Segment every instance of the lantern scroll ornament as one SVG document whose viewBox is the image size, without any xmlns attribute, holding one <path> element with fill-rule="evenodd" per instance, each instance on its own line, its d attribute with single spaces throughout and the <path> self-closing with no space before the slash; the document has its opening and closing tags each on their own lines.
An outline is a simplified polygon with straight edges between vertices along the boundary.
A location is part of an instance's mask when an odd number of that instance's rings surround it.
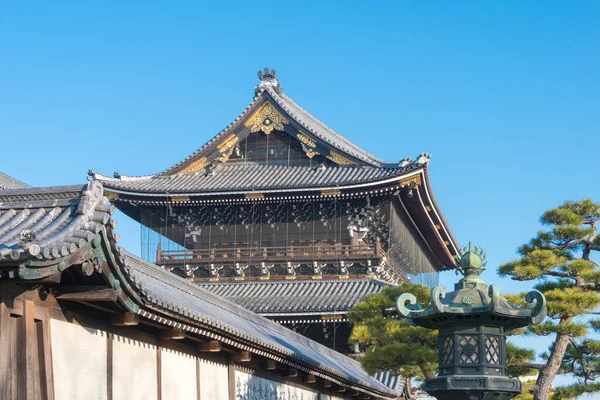
<svg viewBox="0 0 600 400">
<path fill-rule="evenodd" d="M 431 305 L 424 309 L 417 305 L 415 296 L 409 293 L 402 294 L 397 301 L 399 311 L 411 325 L 439 330 L 439 376 L 425 381 L 424 389 L 439 400 L 509 400 L 522 392 L 520 380 L 508 376 L 506 365 L 506 329 L 518 328 L 540 323 L 546 318 L 546 302 L 544 297 L 539 291 L 531 291 L 526 296 L 527 308 L 517 308 L 500 295 L 500 289 L 495 285 L 488 286 L 479 276 L 483 271 L 486 263 L 485 254 L 482 250 L 469 244 L 458 254 L 456 269 L 465 276 L 455 286 L 454 291 L 447 293 L 441 285 L 431 290 Z"/>
</svg>

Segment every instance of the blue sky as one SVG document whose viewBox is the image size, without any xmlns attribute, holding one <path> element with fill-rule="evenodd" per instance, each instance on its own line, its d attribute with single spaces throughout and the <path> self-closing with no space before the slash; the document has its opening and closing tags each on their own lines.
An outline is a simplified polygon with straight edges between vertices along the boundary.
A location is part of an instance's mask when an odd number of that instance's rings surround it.
<svg viewBox="0 0 600 400">
<path fill-rule="evenodd" d="M 132 175 L 156 173 L 181 160 L 228 124 L 251 101 L 257 70 L 266 66 L 276 69 L 285 93 L 335 129 L 382 159 L 394 161 L 426 151 L 432 153 L 431 172 L 435 193 L 460 243 L 472 241 L 487 250 L 489 263 L 484 279 L 500 285 L 502 291 L 528 290 L 530 286 L 495 277 L 495 266 L 514 257 L 515 249 L 539 230 L 538 218 L 542 211 L 569 199 L 590 197 L 600 202 L 598 150 L 600 112 L 600 3 L 593 1 L 555 1 L 449 2 L 445 1 L 333 2 L 213 2 L 209 5 L 198 2 L 19 2 L 0 5 L 0 135 L 5 146 L 0 162 L 0 170 L 35 186 L 85 182 L 88 168 L 110 175 L 114 171 Z M 119 215 L 122 245 L 139 253 L 139 227 Z M 523 342 L 543 351 L 543 341 L 528 339 Z M 446 273 L 441 279 L 449 287 L 457 277 Z"/>
</svg>

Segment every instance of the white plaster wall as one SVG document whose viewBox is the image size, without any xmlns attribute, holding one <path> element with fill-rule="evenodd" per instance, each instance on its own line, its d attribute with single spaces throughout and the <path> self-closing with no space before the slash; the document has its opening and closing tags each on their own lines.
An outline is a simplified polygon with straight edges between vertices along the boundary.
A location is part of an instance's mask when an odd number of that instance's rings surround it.
<svg viewBox="0 0 600 400">
<path fill-rule="evenodd" d="M 321 400 L 342 400 L 344 399 L 339 397 L 327 395 L 325 394 L 321 394 Z"/>
<path fill-rule="evenodd" d="M 197 398 L 196 390 L 197 386 L 196 375 L 197 377 L 196 366 L 196 361 L 195 357 L 182 353 L 166 349 L 162 349 L 161 360 L 161 368 L 162 400 L 193 400 Z"/>
<path fill-rule="evenodd" d="M 116 335 L 113 335 L 113 400 L 153 400 L 157 399 L 157 346 Z"/>
<path fill-rule="evenodd" d="M 269 380 L 239 371 L 235 371 L 235 376 L 236 398 L 259 398 L 270 399 L 275 398 L 279 400 L 295 399 L 310 400 L 319 400 L 319 394 L 315 392 L 288 385 L 282 383 Z"/>
<path fill-rule="evenodd" d="M 221 364 L 206 360 L 200 360 L 200 384 L 201 400 L 229 400 L 228 374 L 228 366 L 225 364 Z"/>
<path fill-rule="evenodd" d="M 98 330 L 84 327 L 74 324 L 53 319 L 50 324 L 51 330 L 51 341 L 55 396 L 56 400 L 94 400 L 107 399 L 107 336 L 105 332 Z"/>
</svg>

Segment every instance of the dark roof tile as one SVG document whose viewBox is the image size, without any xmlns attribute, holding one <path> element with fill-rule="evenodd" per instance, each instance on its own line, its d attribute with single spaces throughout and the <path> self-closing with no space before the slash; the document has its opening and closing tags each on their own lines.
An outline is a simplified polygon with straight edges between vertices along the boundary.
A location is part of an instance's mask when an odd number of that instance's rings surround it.
<svg viewBox="0 0 600 400">
<path fill-rule="evenodd" d="M 203 289 L 228 299 L 259 314 L 266 316 L 277 313 L 299 313 L 303 314 L 337 312 L 347 312 L 357 303 L 369 294 L 381 292 L 382 287 L 389 285 L 381 281 L 374 279 L 350 279 L 346 280 L 309 280 L 275 281 L 216 282 L 200 282 L 196 283 Z"/>
</svg>

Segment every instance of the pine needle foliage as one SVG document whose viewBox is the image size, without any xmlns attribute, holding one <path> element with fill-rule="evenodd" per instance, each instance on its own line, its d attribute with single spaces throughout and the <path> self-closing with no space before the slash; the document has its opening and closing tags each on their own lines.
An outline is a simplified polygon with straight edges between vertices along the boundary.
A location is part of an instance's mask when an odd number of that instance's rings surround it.
<svg viewBox="0 0 600 400">
<path fill-rule="evenodd" d="M 508 276 L 515 280 L 526 281 L 532 280 L 536 282 L 535 288 L 543 293 L 546 298 L 549 318 L 542 324 L 529 327 L 526 334 L 554 337 L 554 341 L 545 357 L 545 363 L 540 364 L 538 378 L 531 390 L 534 400 L 549 400 L 552 383 L 557 373 L 570 373 L 581 379 L 581 383 L 565 388 L 555 390 L 553 397 L 557 399 L 570 398 L 568 393 L 578 394 L 598 390 L 595 381 L 600 371 L 600 343 L 587 337 L 590 329 L 597 330 L 600 326 L 600 322 L 594 320 L 586 321 L 586 316 L 595 315 L 600 304 L 600 265 L 593 259 L 600 251 L 600 236 L 598 232 L 598 222 L 600 218 L 600 205 L 589 199 L 578 201 L 568 201 L 556 208 L 546 211 L 539 220 L 546 229 L 538 232 L 536 236 L 518 249 L 519 258 L 500 266 L 498 271 L 501 276 Z M 524 294 L 510 297 L 516 304 L 523 303 Z"/>
</svg>

